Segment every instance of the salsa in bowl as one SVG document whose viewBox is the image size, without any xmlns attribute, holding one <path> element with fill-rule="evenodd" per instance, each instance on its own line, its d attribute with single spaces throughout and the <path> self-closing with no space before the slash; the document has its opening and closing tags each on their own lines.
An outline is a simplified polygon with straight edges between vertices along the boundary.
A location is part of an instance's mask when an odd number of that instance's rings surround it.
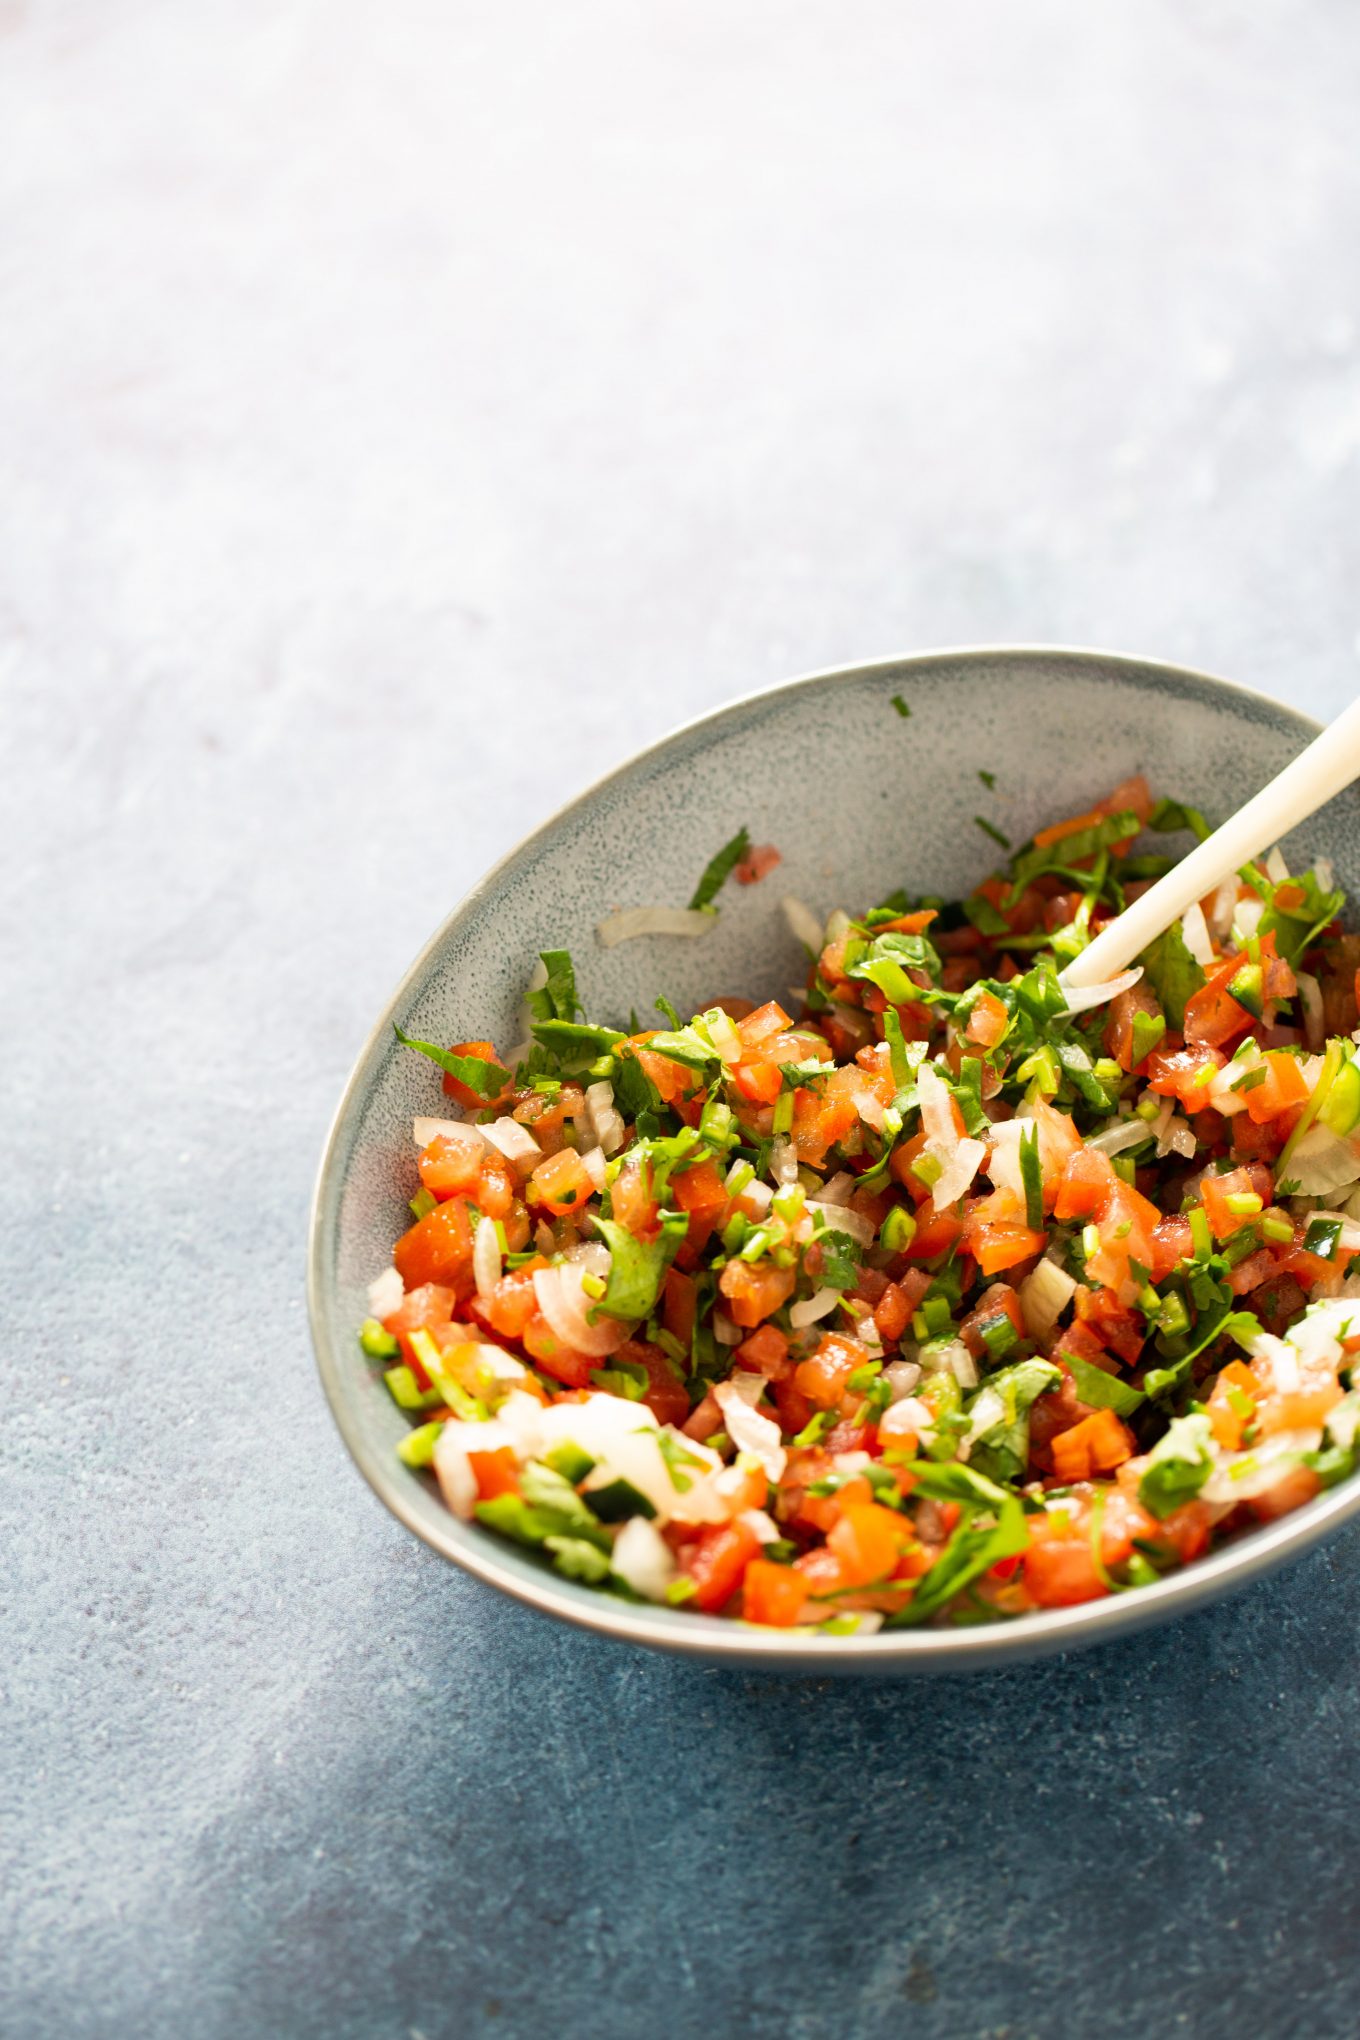
<svg viewBox="0 0 1360 2040">
<path fill-rule="evenodd" d="M 1139 976 L 1067 998 L 1060 966 L 1206 826 L 1197 809 L 1155 794 L 1137 769 L 1057 815 L 1037 807 L 1010 745 L 969 772 L 977 808 L 947 888 L 890 814 L 878 824 L 894 884 L 850 895 L 840 872 L 809 873 L 806 850 L 735 838 L 690 887 L 609 893 L 540 948 L 536 975 L 477 1029 L 420 1027 L 429 999 L 395 1002 L 406 1141 L 382 1143 L 392 1242 L 348 1328 L 367 1398 L 387 1397 L 384 1486 L 409 1482 L 455 1556 L 464 1541 L 542 1586 L 531 1597 L 644 1640 L 781 1655 L 955 1662 L 984 1648 L 1147 1618 L 1161 1602 L 1194 1597 L 1348 1493 L 1360 1400 L 1350 1381 L 1360 1174 L 1355 950 L 1328 857 L 1276 853 L 1188 914 L 1140 960 Z M 904 783 L 923 765 L 946 678 L 968 690 L 1056 658 L 1053 693 L 1097 683 L 1096 659 L 991 654 L 814 681 L 725 713 L 765 720 L 852 694 L 857 715 L 876 705 Z M 1127 708 L 1147 670 L 1107 662 L 1105 686 Z M 773 967 L 733 976 L 733 956 L 763 950 Z M 1160 767 L 1146 736 L 1117 763 Z"/>
</svg>

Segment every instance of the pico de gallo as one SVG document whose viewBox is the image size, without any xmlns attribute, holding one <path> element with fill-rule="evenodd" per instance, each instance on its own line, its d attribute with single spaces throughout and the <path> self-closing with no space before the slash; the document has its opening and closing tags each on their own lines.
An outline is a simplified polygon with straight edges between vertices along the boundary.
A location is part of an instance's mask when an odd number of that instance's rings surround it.
<svg viewBox="0 0 1360 2040">
<path fill-rule="evenodd" d="M 961 903 L 897 893 L 854 918 L 783 902 L 808 951 L 805 981 L 781 998 L 722 997 L 686 1020 L 660 999 L 660 1027 L 587 1023 L 569 954 L 546 951 L 527 995 L 527 1043 L 502 1062 L 491 1042 L 406 1042 L 440 1067 L 450 1109 L 414 1121 L 412 1221 L 372 1289 L 361 1341 L 410 1423 L 399 1456 L 434 1479 L 451 1512 L 528 1546 L 570 1578 L 625 1596 L 784 1629 L 849 1632 L 1006 1619 L 1140 1589 L 1252 1525 L 1294 1509 L 1354 1470 L 1360 1416 L 1360 939 L 1339 927 L 1343 898 L 1324 863 L 1294 875 L 1276 850 L 1192 907 L 1117 981 L 1069 995 L 1059 973 L 1102 926 L 1169 866 L 1174 839 L 1207 833 L 1202 816 L 1133 777 L 1087 812 L 1042 829 Z M 701 915 L 731 869 L 753 862 L 744 834 L 721 855 Z"/>
</svg>

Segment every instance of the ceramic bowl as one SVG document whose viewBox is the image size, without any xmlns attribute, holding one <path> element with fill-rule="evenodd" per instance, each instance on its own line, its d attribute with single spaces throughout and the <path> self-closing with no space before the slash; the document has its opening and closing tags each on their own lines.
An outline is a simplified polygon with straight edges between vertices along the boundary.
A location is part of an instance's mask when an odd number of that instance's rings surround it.
<svg viewBox="0 0 1360 2040">
<path fill-rule="evenodd" d="M 1134 770 L 1220 819 L 1277 771 L 1317 730 L 1305 716 L 1229 683 L 1147 660 L 1083 651 L 1010 648 L 939 652 L 817 674 L 735 702 L 652 745 L 538 827 L 467 895 L 417 959 L 377 1021 L 347 1084 L 324 1150 L 310 1226 L 309 1308 L 321 1376 L 341 1433 L 368 1483 L 412 1533 L 478 1578 L 539 1609 L 602 1635 L 715 1660 L 806 1671 L 953 1671 L 1096 1642 L 1192 1609 L 1300 1554 L 1360 1509 L 1359 1479 L 1147 1589 L 998 1626 L 879 1633 L 865 1638 L 798 1637 L 668 1608 L 636 1605 L 562 1578 L 527 1552 L 447 1513 L 429 1475 L 406 1470 L 394 1450 L 407 1425 L 357 1344 L 367 1282 L 389 1263 L 413 1183 L 412 1117 L 441 1111 L 437 1072 L 394 1042 L 393 1020 L 420 1038 L 515 1040 L 524 983 L 539 949 L 569 947 L 590 1017 L 613 1023 L 665 993 L 686 1014 L 727 993 L 782 997 L 801 977 L 801 954 L 778 906 L 791 893 L 823 913 L 876 900 L 897 887 L 960 896 L 993 868 L 997 850 L 975 820 L 980 814 L 1018 843 L 1053 817 L 1082 810 Z M 716 930 L 701 942 L 652 936 L 604 951 L 593 931 L 613 906 L 684 902 L 713 851 L 741 825 L 784 852 L 781 868 L 758 887 L 726 889 Z M 1344 883 L 1360 878 L 1360 800 L 1345 793 L 1284 845 L 1293 862 L 1325 852 Z M 995 774 L 994 792 L 979 781 L 979 767 Z"/>
</svg>

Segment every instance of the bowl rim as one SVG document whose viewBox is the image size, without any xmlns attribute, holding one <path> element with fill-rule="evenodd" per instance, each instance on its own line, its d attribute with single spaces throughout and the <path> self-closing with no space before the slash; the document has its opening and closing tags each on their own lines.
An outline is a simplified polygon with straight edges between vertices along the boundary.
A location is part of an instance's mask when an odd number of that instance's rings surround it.
<svg viewBox="0 0 1360 2040">
<path fill-rule="evenodd" d="M 1183 694 L 1228 698 L 1296 726 L 1305 740 L 1323 728 L 1313 717 L 1258 689 L 1164 659 L 1091 647 L 1035 642 L 948 646 L 822 668 L 750 690 L 673 727 L 608 770 L 522 835 L 462 896 L 412 960 L 359 1048 L 327 1130 L 309 1207 L 306 1289 L 310 1331 L 319 1375 L 333 1417 L 357 1469 L 391 1514 L 426 1545 L 476 1578 L 534 1609 L 589 1632 L 690 1657 L 793 1671 L 961 1671 L 986 1668 L 1113 1638 L 1168 1619 L 1257 1579 L 1305 1550 L 1360 1509 L 1360 1476 L 1340 1483 L 1313 1501 L 1136 1592 L 962 1629 L 881 1630 L 867 1636 L 809 1636 L 595 1594 L 576 1597 L 549 1572 L 525 1576 L 503 1562 L 493 1536 L 465 1547 L 452 1533 L 466 1528 L 449 1517 L 450 1534 L 422 1519 L 410 1504 L 399 1461 L 370 1443 L 348 1394 L 323 1311 L 328 1201 L 348 1123 L 369 1073 L 367 1067 L 455 922 L 477 907 L 530 845 L 680 740 L 716 730 L 755 705 L 836 683 L 849 684 L 972 660 L 1065 662 L 1076 672 L 1116 669 Z"/>
</svg>

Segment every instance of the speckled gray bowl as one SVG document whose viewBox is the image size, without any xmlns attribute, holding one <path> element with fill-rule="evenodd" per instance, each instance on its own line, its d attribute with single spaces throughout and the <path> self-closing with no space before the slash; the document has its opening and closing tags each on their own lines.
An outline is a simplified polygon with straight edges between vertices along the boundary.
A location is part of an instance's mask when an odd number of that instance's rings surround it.
<svg viewBox="0 0 1360 2040">
<path fill-rule="evenodd" d="M 825 1672 L 959 1670 L 1095 1642 L 1193 1608 L 1301 1553 L 1360 1508 L 1359 1480 L 1148 1589 L 986 1629 L 886 1632 L 867 1638 L 800 1638 L 667 1608 L 640 1607 L 559 1577 L 527 1553 L 447 1514 L 429 1478 L 406 1470 L 394 1452 L 406 1425 L 356 1343 L 368 1281 L 387 1264 L 412 1188 L 411 1117 L 441 1110 L 437 1073 L 393 1042 L 393 1019 L 421 1038 L 513 1040 L 523 983 L 540 948 L 569 946 L 591 1017 L 613 1022 L 665 992 L 686 1013 L 723 994 L 779 995 L 799 977 L 800 954 L 778 909 L 781 894 L 795 894 L 821 911 L 871 902 L 898 886 L 957 895 L 982 878 L 997 855 L 974 818 L 982 814 L 1018 841 L 1053 817 L 1082 809 L 1135 769 L 1221 819 L 1303 747 L 1317 726 L 1281 705 L 1205 675 L 1102 652 L 1010 648 L 943 652 L 820 674 L 739 701 L 675 733 L 614 772 L 536 830 L 473 889 L 418 958 L 376 1024 L 345 1089 L 322 1159 L 311 1222 L 308 1302 L 321 1375 L 340 1429 L 364 1477 L 397 1517 L 436 1551 L 528 1604 L 605 1635 L 720 1661 Z M 741 824 L 784 851 L 781 869 L 760 887 L 727 889 L 718 928 L 702 942 L 649 937 L 604 952 L 594 925 L 613 906 L 683 902 L 713 850 Z M 1360 878 L 1360 805 L 1353 791 L 1336 800 L 1285 846 L 1297 856 L 1330 855 L 1343 883 Z M 997 775 L 994 793 L 978 780 L 979 767 Z"/>
</svg>

